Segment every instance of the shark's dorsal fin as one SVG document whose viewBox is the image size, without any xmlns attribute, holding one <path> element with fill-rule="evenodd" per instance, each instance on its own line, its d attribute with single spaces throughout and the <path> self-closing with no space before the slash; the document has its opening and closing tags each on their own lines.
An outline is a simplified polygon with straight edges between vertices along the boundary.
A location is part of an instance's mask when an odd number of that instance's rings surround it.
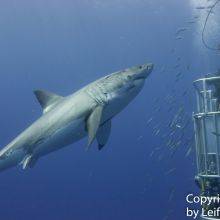
<svg viewBox="0 0 220 220">
<path fill-rule="evenodd" d="M 87 127 L 88 135 L 88 147 L 90 146 L 96 137 L 96 134 L 98 130 L 101 120 L 103 110 L 103 106 L 97 106 L 93 111 L 88 118 L 86 123 Z"/>
<path fill-rule="evenodd" d="M 41 90 L 35 90 L 34 93 L 41 106 L 43 109 L 43 113 L 44 113 L 48 112 L 51 108 L 61 100 L 63 99 L 63 97 L 47 91 Z"/>
</svg>

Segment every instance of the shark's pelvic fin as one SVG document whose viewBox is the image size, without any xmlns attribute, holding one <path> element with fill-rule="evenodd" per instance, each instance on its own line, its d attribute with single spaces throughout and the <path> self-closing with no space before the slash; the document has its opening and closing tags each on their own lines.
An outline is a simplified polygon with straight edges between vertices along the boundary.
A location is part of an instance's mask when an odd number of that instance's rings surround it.
<svg viewBox="0 0 220 220">
<path fill-rule="evenodd" d="M 22 169 L 24 169 L 25 171 L 25 169 L 34 167 L 35 163 L 36 165 L 37 160 L 38 159 L 34 157 L 30 154 L 29 154 L 26 156 L 25 157 L 22 161 L 21 163 L 22 165 Z"/>
<path fill-rule="evenodd" d="M 97 106 L 90 115 L 87 120 L 87 124 L 88 138 L 88 148 L 91 145 L 95 138 L 100 124 L 103 110 L 103 106 Z"/>
<path fill-rule="evenodd" d="M 47 91 L 39 90 L 35 90 L 34 93 L 36 97 L 43 109 L 43 113 L 45 113 L 52 109 L 52 107 L 58 103 L 59 101 L 63 99 L 63 97 Z"/>
<path fill-rule="evenodd" d="M 100 150 L 104 147 L 108 140 L 111 132 L 111 120 L 110 120 L 106 122 L 99 127 L 96 137 L 98 144 L 98 149 Z"/>
</svg>

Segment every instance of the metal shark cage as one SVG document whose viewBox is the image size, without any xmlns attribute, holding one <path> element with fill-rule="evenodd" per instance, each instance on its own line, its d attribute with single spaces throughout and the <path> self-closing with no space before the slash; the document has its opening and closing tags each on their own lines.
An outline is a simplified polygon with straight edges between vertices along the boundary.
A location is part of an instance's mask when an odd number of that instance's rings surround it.
<svg viewBox="0 0 220 220">
<path fill-rule="evenodd" d="M 201 191 L 201 196 L 212 197 L 219 197 L 220 191 L 220 76 L 215 76 L 211 77 L 203 78 L 194 81 L 194 85 L 196 93 L 197 105 L 197 111 L 193 113 L 194 123 L 195 136 L 196 154 L 197 166 L 198 172 L 195 180 Z M 214 201 L 209 205 L 203 205 L 202 210 L 204 214 L 201 217 L 201 219 L 220 219 L 220 217 L 205 217 L 209 210 L 216 210 L 219 206 L 219 202 Z"/>
</svg>

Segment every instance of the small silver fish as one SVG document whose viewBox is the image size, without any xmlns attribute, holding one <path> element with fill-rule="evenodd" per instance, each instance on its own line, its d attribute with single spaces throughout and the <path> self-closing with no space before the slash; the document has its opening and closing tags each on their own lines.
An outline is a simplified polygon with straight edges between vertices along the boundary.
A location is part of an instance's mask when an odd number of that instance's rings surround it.
<svg viewBox="0 0 220 220">
<path fill-rule="evenodd" d="M 185 157 L 187 157 L 191 154 L 192 150 L 192 147 L 189 147 L 185 155 Z"/>
<path fill-rule="evenodd" d="M 165 175 L 168 175 L 174 172 L 175 170 L 176 172 L 176 168 L 173 168 L 165 172 Z"/>
</svg>

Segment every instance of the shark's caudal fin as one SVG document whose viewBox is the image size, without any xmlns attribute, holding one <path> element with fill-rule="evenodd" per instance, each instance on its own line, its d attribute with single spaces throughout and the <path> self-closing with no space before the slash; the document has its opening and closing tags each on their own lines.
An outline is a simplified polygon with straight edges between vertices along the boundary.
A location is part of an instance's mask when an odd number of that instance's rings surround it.
<svg viewBox="0 0 220 220">
<path fill-rule="evenodd" d="M 45 113 L 52 109 L 52 107 L 56 105 L 59 101 L 60 101 L 65 97 L 60 96 L 50 92 L 41 90 L 35 90 L 34 93 L 41 106 L 43 109 L 43 113 Z"/>
</svg>

